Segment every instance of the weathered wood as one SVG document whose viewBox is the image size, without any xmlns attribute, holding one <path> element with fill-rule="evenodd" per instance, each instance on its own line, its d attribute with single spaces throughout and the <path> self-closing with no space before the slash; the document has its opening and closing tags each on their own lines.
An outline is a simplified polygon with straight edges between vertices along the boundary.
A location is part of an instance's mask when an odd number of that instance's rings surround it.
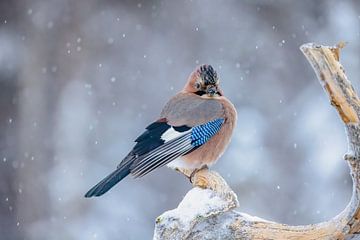
<svg viewBox="0 0 360 240">
<path fill-rule="evenodd" d="M 353 183 L 353 193 L 350 202 L 339 215 L 323 223 L 300 226 L 292 226 L 269 221 L 238 212 L 233 209 L 238 206 L 237 197 L 220 175 L 212 171 L 204 169 L 191 176 L 194 188 L 190 190 L 176 209 L 166 212 L 156 219 L 154 239 L 286 239 L 359 239 L 360 225 L 360 129 L 359 121 L 360 117 L 360 100 L 346 76 L 343 68 L 339 61 L 340 57 L 340 49 L 344 47 L 343 42 L 334 47 L 324 46 L 309 43 L 301 46 L 301 50 L 309 61 L 325 91 L 328 95 L 331 103 L 336 109 L 345 125 L 348 139 L 348 151 L 343 158 L 348 162 Z"/>
</svg>

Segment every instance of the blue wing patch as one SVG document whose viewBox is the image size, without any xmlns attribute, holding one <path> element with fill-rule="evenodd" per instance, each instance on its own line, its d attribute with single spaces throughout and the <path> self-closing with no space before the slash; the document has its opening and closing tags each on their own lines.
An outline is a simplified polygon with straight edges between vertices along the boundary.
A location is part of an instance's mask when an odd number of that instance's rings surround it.
<svg viewBox="0 0 360 240">
<path fill-rule="evenodd" d="M 192 127 L 191 136 L 191 145 L 195 147 L 199 147 L 205 143 L 219 131 L 221 127 L 224 122 L 224 118 L 219 118 L 202 125 L 197 126 L 193 128 Z"/>
</svg>

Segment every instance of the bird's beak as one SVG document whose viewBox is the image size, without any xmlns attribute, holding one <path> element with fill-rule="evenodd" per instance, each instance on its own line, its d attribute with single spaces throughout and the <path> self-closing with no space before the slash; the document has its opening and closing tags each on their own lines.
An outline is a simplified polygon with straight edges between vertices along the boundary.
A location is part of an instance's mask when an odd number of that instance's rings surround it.
<svg viewBox="0 0 360 240">
<path fill-rule="evenodd" d="M 209 97 L 213 97 L 217 92 L 217 87 L 215 86 L 208 86 L 206 90 L 206 92 Z"/>
</svg>

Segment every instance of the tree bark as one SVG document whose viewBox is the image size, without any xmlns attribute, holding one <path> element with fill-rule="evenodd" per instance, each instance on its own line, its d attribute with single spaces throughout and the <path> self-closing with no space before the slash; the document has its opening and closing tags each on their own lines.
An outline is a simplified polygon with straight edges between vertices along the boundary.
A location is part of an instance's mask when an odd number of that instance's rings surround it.
<svg viewBox="0 0 360 240">
<path fill-rule="evenodd" d="M 343 211 L 333 218 L 322 223 L 299 226 L 292 226 L 269 221 L 233 210 L 238 206 L 237 197 L 221 176 L 215 172 L 204 169 L 191 176 L 194 188 L 188 192 L 177 208 L 164 213 L 156 219 L 154 239 L 307 239 L 360 239 L 360 163 L 360 128 L 359 124 L 360 112 L 360 101 L 350 82 L 347 78 L 344 70 L 339 61 L 340 55 L 340 49 L 344 47 L 343 42 L 333 47 L 317 45 L 312 43 L 301 45 L 300 48 L 313 68 L 321 84 L 328 95 L 331 103 L 336 109 L 345 125 L 348 141 L 348 151 L 343 158 L 348 162 L 353 183 L 353 192 L 350 202 Z"/>
</svg>

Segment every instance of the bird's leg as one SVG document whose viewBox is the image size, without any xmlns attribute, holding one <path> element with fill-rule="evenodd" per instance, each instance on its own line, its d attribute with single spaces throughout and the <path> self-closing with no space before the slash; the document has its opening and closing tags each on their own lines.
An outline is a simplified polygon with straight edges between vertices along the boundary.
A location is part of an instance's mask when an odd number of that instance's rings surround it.
<svg viewBox="0 0 360 240">
<path fill-rule="evenodd" d="M 229 187 L 223 178 L 217 173 L 209 170 L 207 165 L 205 165 L 201 167 L 201 168 L 193 170 L 178 168 L 174 169 L 187 177 L 190 181 L 192 183 L 193 187 L 199 187 L 203 189 L 209 189 L 219 194 L 223 197 L 227 199 L 233 199 L 235 203 L 236 201 L 236 207 L 238 203 L 236 195 L 234 193 Z"/>
<path fill-rule="evenodd" d="M 215 192 L 224 198 L 233 200 L 237 203 L 236 195 L 234 193 L 230 188 L 222 177 L 217 173 L 213 171 L 209 170 L 207 166 L 205 166 L 201 168 L 194 171 L 193 172 L 191 176 L 191 181 L 194 187 L 199 187 L 205 189 L 209 189 Z"/>
<path fill-rule="evenodd" d="M 184 175 L 188 178 L 190 179 L 192 172 L 192 170 L 181 168 L 176 167 L 175 170 L 180 173 Z"/>
<path fill-rule="evenodd" d="M 181 173 L 187 177 L 191 183 L 195 186 L 195 183 L 193 181 L 194 178 L 197 173 L 203 170 L 208 170 L 208 166 L 206 165 L 201 166 L 203 167 L 194 170 L 190 169 L 180 168 L 175 168 L 175 170 Z M 207 187 L 203 184 L 202 185 L 198 185 L 200 186 L 198 187 L 205 188 Z"/>
</svg>

